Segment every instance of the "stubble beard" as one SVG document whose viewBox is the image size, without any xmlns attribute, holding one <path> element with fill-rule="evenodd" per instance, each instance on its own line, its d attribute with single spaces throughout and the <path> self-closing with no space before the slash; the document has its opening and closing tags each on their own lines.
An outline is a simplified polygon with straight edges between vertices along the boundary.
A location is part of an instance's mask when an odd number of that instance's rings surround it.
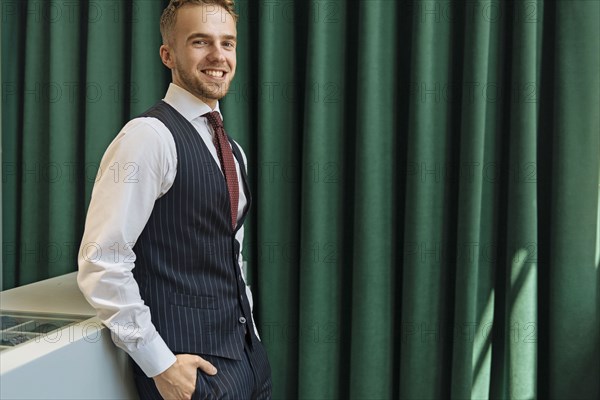
<svg viewBox="0 0 600 400">
<path fill-rule="evenodd" d="M 230 86 L 231 80 L 226 81 L 222 83 L 202 82 L 199 78 L 190 75 L 186 72 L 178 68 L 181 82 L 186 86 L 187 90 L 196 96 L 202 99 L 215 100 L 217 101 L 222 99 L 226 94 Z M 200 74 L 203 73 L 199 71 Z"/>
</svg>

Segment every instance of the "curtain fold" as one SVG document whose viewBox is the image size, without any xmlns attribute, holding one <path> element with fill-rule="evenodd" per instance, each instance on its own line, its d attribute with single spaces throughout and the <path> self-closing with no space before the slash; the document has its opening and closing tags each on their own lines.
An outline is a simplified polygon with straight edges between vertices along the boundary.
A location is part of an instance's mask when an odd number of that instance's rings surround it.
<svg viewBox="0 0 600 400">
<path fill-rule="evenodd" d="M 456 133 L 451 129 L 459 115 L 453 113 L 453 78 L 460 62 L 450 62 L 454 57 L 461 58 L 451 51 L 458 26 L 436 14 L 442 8 L 449 13 L 455 10 L 451 2 L 433 3 L 433 9 L 421 8 L 418 2 L 408 17 L 412 19 L 412 53 L 410 57 L 409 100 L 408 131 L 398 133 L 407 135 L 406 151 L 406 202 L 405 209 L 402 278 L 400 376 L 400 398 L 439 398 L 447 396 L 449 383 L 450 357 L 452 315 L 450 307 L 452 294 L 449 283 L 453 280 L 454 250 L 453 241 L 455 234 L 454 218 L 456 202 L 452 197 L 455 191 L 450 184 L 454 177 L 451 137 Z"/>
<path fill-rule="evenodd" d="M 454 310 L 454 334 L 452 368 L 452 398 L 484 398 L 488 395 L 491 346 L 490 341 L 480 334 L 486 323 L 492 320 L 493 300 L 493 282 L 489 273 L 493 266 L 483 250 L 489 248 L 490 241 L 484 239 L 488 234 L 489 228 L 495 225 L 488 210 L 496 205 L 484 196 L 485 188 L 495 192 L 495 185 L 480 178 L 479 174 L 491 161 L 486 156 L 486 142 L 492 140 L 495 129 L 486 126 L 489 117 L 487 100 L 477 93 L 483 83 L 491 81 L 490 64 L 494 65 L 493 51 L 490 47 L 494 25 L 488 20 L 480 18 L 466 20 L 464 37 L 465 49 L 469 49 L 463 55 L 463 73 L 466 89 L 459 100 L 462 107 L 461 130 L 459 156 L 458 209 L 456 245 L 460 251 L 456 258 L 456 272 L 454 286 L 455 295 Z"/>
<path fill-rule="evenodd" d="M 537 126 L 538 106 L 535 95 L 539 90 L 538 83 L 539 79 L 541 39 L 539 24 L 515 18 L 528 8 L 515 3 L 512 10 L 513 20 L 511 36 L 512 50 L 510 57 L 511 65 L 508 84 L 510 96 L 509 120 L 508 171 L 508 188 L 506 254 L 506 314 L 505 318 L 506 346 L 508 366 L 508 387 L 505 395 L 515 398 L 535 398 L 537 347 L 536 341 L 537 331 L 537 255 L 538 251 L 537 220 L 537 189 L 535 184 L 537 177 L 537 137 L 540 133 Z M 535 3 L 536 19 L 543 15 L 542 2 Z"/>
<path fill-rule="evenodd" d="M 550 232 L 548 292 L 548 359 L 549 397 L 557 399 L 566 397 L 585 398 L 592 392 L 599 396 L 598 380 L 592 377 L 599 369 L 600 358 L 599 349 L 600 325 L 598 308 L 599 284 L 598 274 L 600 266 L 592 250 L 597 229 L 594 218 L 598 205 L 599 180 L 600 117 L 597 111 L 600 97 L 600 54 L 597 50 L 600 39 L 600 4 L 578 3 L 576 7 L 565 1 L 556 2 L 555 18 L 554 91 L 552 113 L 546 116 L 552 120 L 552 171 L 550 216 L 552 225 L 547 227 Z"/>
<path fill-rule="evenodd" d="M 228 131 L 246 151 L 254 204 L 247 222 L 244 254 L 254 295 L 255 316 L 272 365 L 275 399 L 584 398 L 598 398 L 600 281 L 598 256 L 600 153 L 600 3 L 593 1 L 454 2 L 438 1 L 333 0 L 312 2 L 239 0 L 237 72 L 229 94 L 221 103 Z M 122 180 L 136 169 L 116 164 L 107 171 L 98 171 L 101 155 L 125 122 L 147 109 L 165 94 L 171 75 L 159 60 L 159 18 L 167 0 L 87 1 L 5 0 L 2 4 L 2 273 L 4 289 L 73 271 L 93 183 L 100 172 Z"/>
<path fill-rule="evenodd" d="M 354 176 L 353 239 L 350 250 L 353 258 L 345 268 L 352 268 L 352 295 L 351 312 L 346 314 L 351 321 L 350 398 L 390 398 L 394 380 L 392 367 L 393 329 L 394 266 L 396 262 L 396 252 L 393 245 L 395 235 L 393 195 L 395 191 L 394 178 L 394 162 L 396 145 L 394 110 L 395 80 L 395 54 L 388 50 L 396 48 L 394 21 L 396 3 L 381 3 L 359 2 L 358 6 L 358 50 L 356 83 L 357 96 L 350 101 L 356 101 L 355 131 L 349 130 L 355 137 Z"/>
<path fill-rule="evenodd" d="M 345 78 L 344 64 L 346 40 L 345 36 L 346 24 L 342 16 L 328 22 L 318 16 L 326 11 L 317 9 L 307 22 L 305 75 L 302 89 L 298 94 L 297 100 L 303 107 L 302 139 L 299 182 L 301 186 L 300 225 L 300 245 L 298 285 L 299 290 L 298 347 L 298 398 L 343 398 L 339 383 L 343 368 L 341 361 L 343 355 L 338 343 L 343 338 L 342 327 L 344 323 L 342 317 L 349 308 L 341 302 L 343 290 L 352 281 L 339 277 L 349 274 L 351 266 L 346 263 L 343 229 L 349 225 L 343 219 L 343 204 L 346 197 L 341 167 L 344 161 L 343 149 L 339 144 L 343 139 L 346 128 L 342 98 Z M 345 4 L 341 2 L 331 2 L 339 9 L 341 15 L 345 14 Z M 323 135 L 312 135 L 320 131 Z M 334 47 L 340 51 L 331 52 Z"/>
<path fill-rule="evenodd" d="M 297 282 L 302 277 L 297 265 L 303 251 L 298 226 L 300 222 L 300 198 L 298 189 L 300 173 L 302 118 L 297 112 L 298 104 L 292 88 L 294 84 L 304 81 L 301 74 L 298 80 L 296 75 L 304 69 L 298 61 L 304 54 L 301 46 L 298 53 L 289 50 L 302 42 L 302 38 L 295 33 L 293 21 L 296 16 L 294 4 L 289 2 L 261 4 L 249 2 L 249 9 L 258 6 L 254 28 L 257 32 L 256 51 L 258 55 L 256 74 L 251 78 L 257 81 L 256 106 L 257 129 L 255 133 L 257 148 L 254 163 L 259 173 L 255 199 L 258 257 L 255 264 L 257 268 L 256 274 L 261 286 L 257 304 L 264 311 L 260 312 L 265 329 L 265 341 L 271 350 L 270 359 L 273 363 L 273 380 L 278 384 L 278 395 L 284 398 L 294 398 L 298 390 L 298 324 L 299 290 Z M 278 295 L 277 300 L 272 299 L 274 294 Z M 260 219 L 267 223 L 259 223 Z"/>
</svg>

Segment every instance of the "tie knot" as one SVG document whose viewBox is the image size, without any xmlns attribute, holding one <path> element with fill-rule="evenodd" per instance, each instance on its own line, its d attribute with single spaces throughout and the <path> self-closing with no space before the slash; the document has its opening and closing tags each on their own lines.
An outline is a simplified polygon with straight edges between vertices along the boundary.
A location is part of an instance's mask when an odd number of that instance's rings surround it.
<svg viewBox="0 0 600 400">
<path fill-rule="evenodd" d="M 212 111 L 214 112 L 209 112 L 203 115 L 203 116 L 207 118 L 208 122 L 209 122 L 215 131 L 219 128 L 223 128 L 223 122 L 221 118 L 220 113 L 216 111 Z"/>
</svg>

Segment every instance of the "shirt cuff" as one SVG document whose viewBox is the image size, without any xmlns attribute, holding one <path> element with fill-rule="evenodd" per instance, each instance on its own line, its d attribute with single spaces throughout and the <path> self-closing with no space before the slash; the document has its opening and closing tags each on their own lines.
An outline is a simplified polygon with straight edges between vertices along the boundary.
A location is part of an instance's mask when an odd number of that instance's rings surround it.
<svg viewBox="0 0 600 400">
<path fill-rule="evenodd" d="M 157 334 L 153 340 L 129 353 L 129 354 L 136 363 L 149 378 L 151 378 L 165 371 L 176 362 L 176 358 L 172 351 L 168 347 L 160 335 Z"/>
</svg>

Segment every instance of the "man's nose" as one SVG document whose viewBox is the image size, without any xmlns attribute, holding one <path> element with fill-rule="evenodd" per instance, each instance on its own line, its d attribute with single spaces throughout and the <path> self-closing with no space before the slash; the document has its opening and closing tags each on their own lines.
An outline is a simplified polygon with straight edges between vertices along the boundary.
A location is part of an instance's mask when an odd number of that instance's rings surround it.
<svg viewBox="0 0 600 400">
<path fill-rule="evenodd" d="M 212 61 L 216 61 L 221 62 L 225 61 L 224 49 L 219 45 L 215 45 L 211 47 L 211 50 L 209 54 L 208 53 L 208 58 Z"/>
</svg>

